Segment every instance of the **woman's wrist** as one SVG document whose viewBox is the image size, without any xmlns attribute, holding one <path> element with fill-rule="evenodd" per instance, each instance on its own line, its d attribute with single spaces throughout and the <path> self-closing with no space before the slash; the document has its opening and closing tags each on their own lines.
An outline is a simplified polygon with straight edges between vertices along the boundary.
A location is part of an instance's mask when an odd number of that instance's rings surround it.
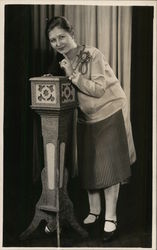
<svg viewBox="0 0 157 250">
<path fill-rule="evenodd" d="M 76 72 L 74 71 L 73 70 L 72 74 L 70 74 L 68 78 L 70 79 L 68 80 L 72 80 L 75 76 Z"/>
</svg>

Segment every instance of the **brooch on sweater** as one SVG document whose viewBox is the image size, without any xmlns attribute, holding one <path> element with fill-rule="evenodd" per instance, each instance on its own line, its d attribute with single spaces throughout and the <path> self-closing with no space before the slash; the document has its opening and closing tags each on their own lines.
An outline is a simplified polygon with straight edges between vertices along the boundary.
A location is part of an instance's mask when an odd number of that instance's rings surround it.
<svg viewBox="0 0 157 250">
<path fill-rule="evenodd" d="M 74 69 L 75 71 L 76 69 L 79 65 L 79 72 L 84 75 L 85 74 L 87 73 L 88 68 L 88 64 L 91 58 L 91 56 L 89 52 L 90 51 L 83 51 L 85 50 L 85 46 L 84 45 L 82 50 L 81 50 L 79 55 L 78 56 L 78 60 L 76 65 Z"/>
</svg>

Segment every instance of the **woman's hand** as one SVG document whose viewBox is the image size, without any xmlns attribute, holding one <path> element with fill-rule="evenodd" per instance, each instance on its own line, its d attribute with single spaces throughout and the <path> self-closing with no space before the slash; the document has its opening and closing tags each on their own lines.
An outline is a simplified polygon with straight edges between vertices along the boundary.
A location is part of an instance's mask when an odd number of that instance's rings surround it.
<svg viewBox="0 0 157 250">
<path fill-rule="evenodd" d="M 65 58 L 59 63 L 61 68 L 63 68 L 64 69 L 67 76 L 68 76 L 72 75 L 73 71 L 72 65 L 71 64 L 67 57 Z"/>
<path fill-rule="evenodd" d="M 50 77 L 54 76 L 50 73 L 42 75 L 42 77 Z"/>
</svg>

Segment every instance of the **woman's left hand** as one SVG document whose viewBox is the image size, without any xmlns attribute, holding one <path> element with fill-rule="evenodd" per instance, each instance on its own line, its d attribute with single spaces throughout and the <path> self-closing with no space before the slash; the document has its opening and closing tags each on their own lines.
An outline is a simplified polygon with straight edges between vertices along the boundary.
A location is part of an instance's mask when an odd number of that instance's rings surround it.
<svg viewBox="0 0 157 250">
<path fill-rule="evenodd" d="M 71 64 L 69 60 L 67 59 L 69 58 L 65 58 L 59 63 L 60 65 L 60 67 L 64 69 L 67 76 L 68 76 L 72 75 L 73 71 L 72 65 Z"/>
</svg>

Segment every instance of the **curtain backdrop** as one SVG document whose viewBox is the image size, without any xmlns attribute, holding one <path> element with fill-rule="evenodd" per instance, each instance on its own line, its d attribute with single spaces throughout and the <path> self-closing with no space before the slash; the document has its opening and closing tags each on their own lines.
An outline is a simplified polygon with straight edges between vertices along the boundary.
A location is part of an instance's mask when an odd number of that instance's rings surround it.
<svg viewBox="0 0 157 250">
<path fill-rule="evenodd" d="M 37 5 L 32 8 L 32 22 L 33 20 L 32 40 L 34 43 L 34 48 L 37 52 L 37 56 L 40 50 L 40 63 L 38 58 L 38 62 L 34 56 L 34 70 L 40 67 L 39 72 L 44 72 L 45 59 L 49 62 L 53 59 L 48 54 L 50 50 L 48 43 L 45 38 L 45 28 L 47 20 L 54 16 L 61 15 L 66 16 L 73 26 L 75 31 L 75 38 L 78 43 L 82 44 L 86 44 L 97 47 L 102 51 L 113 69 L 116 75 L 120 81 L 123 88 L 127 96 L 129 103 L 130 101 L 130 76 L 131 54 L 131 39 L 132 7 L 102 6 L 88 6 L 68 5 L 64 6 L 60 5 L 47 5 L 45 6 L 41 5 Z"/>
</svg>

